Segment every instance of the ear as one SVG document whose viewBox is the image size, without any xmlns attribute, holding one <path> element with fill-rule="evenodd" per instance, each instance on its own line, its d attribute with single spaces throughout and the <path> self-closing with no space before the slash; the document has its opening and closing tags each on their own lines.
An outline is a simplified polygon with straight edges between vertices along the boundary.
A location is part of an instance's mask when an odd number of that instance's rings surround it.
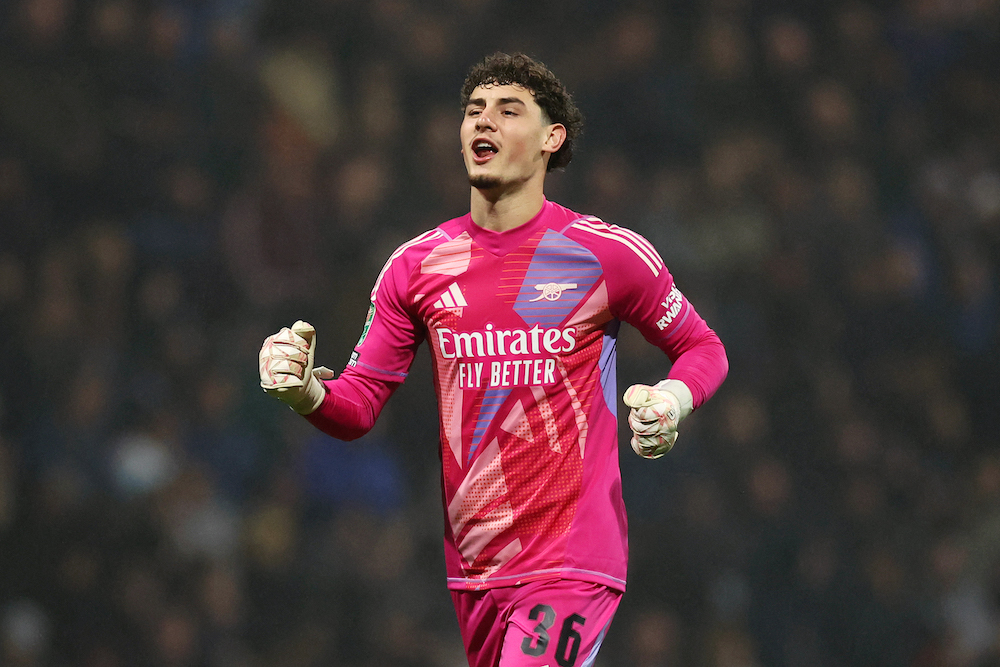
<svg viewBox="0 0 1000 667">
<path fill-rule="evenodd" d="M 548 126 L 547 131 L 543 145 L 542 151 L 546 153 L 554 153 L 558 151 L 566 140 L 567 134 L 566 127 L 560 123 L 556 123 Z"/>
</svg>

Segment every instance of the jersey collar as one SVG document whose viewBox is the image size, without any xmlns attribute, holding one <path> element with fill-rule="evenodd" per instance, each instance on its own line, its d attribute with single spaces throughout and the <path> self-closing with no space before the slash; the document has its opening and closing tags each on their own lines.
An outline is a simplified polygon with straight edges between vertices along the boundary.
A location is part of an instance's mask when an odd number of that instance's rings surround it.
<svg viewBox="0 0 1000 667">
<path fill-rule="evenodd" d="M 492 231 L 479 226 L 474 222 L 470 213 L 463 217 L 463 222 L 466 230 L 477 244 L 495 256 L 501 257 L 524 244 L 534 232 L 546 226 L 546 220 L 553 205 L 546 199 L 538 213 L 528 221 L 512 229 L 501 232 Z"/>
</svg>

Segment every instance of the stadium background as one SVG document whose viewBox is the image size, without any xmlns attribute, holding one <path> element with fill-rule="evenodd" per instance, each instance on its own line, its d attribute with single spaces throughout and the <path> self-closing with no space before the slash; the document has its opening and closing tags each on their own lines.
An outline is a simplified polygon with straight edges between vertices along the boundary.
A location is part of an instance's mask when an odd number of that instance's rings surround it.
<svg viewBox="0 0 1000 667">
<path fill-rule="evenodd" d="M 457 627 L 444 589 L 434 407 L 426 351 L 372 433 L 355 446 L 324 439 L 256 386 L 256 354 L 262 337 L 300 317 L 318 325 L 320 363 L 341 369 L 365 319 L 367 292 L 394 245 L 468 209 L 468 191 L 458 153 L 458 89 L 467 66 L 494 49 L 523 50 L 547 62 L 575 94 L 588 123 L 574 164 L 551 178 L 550 198 L 644 233 L 658 246 L 681 286 L 729 347 L 730 378 L 710 404 L 686 422 L 676 451 L 659 462 L 642 461 L 623 445 L 622 466 L 632 529 L 631 587 L 598 662 L 601 667 L 983 667 L 1000 663 L 1000 356 L 998 352 L 1000 203 L 1000 4 L 995 0 L 673 0 L 669 2 L 590 0 L 6 0 L 0 6 L 0 660 L 6 666 L 460 666 Z M 630 330 L 621 339 L 620 385 L 664 376 L 665 361 Z"/>
</svg>

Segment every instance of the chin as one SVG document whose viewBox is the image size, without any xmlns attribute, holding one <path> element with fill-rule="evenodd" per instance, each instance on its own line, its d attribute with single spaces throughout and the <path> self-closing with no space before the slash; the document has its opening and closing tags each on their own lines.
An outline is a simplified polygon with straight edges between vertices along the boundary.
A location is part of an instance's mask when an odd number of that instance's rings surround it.
<svg viewBox="0 0 1000 667">
<path fill-rule="evenodd" d="M 494 189 L 502 185 L 502 180 L 496 176 L 479 174 L 481 175 L 470 175 L 469 179 L 470 185 L 474 188 L 481 190 L 489 190 Z"/>
</svg>

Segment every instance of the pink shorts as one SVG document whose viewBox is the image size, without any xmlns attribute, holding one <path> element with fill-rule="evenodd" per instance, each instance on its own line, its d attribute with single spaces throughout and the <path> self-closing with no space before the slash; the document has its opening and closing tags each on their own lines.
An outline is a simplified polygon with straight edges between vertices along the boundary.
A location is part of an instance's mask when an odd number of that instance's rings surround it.
<svg viewBox="0 0 1000 667">
<path fill-rule="evenodd" d="M 470 667 L 592 667 L 623 593 L 600 584 L 571 580 L 553 579 L 537 581 L 515 587 L 503 587 L 478 591 L 451 591 Z"/>
</svg>

